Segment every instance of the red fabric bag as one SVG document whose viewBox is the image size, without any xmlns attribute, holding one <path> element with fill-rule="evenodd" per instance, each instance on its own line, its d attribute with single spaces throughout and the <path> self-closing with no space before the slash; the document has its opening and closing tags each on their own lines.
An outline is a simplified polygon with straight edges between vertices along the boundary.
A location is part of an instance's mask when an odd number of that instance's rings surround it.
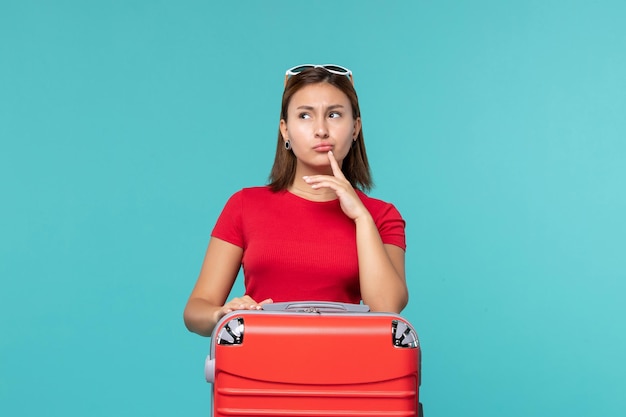
<svg viewBox="0 0 626 417">
<path fill-rule="evenodd" d="M 211 351 L 206 361 L 205 370 L 207 381 L 213 383 L 213 413 L 215 417 L 242 416 L 421 416 L 419 397 L 421 352 L 416 332 L 408 322 L 397 314 L 369 312 L 368 306 L 325 302 L 269 303 L 262 311 L 242 310 L 232 312 L 223 317 L 215 327 L 211 342 Z"/>
</svg>

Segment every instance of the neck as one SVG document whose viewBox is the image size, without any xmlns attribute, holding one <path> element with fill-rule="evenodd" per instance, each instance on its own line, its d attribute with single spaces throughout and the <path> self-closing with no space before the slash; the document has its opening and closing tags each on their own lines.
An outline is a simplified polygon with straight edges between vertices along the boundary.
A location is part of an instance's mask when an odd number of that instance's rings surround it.
<svg viewBox="0 0 626 417">
<path fill-rule="evenodd" d="M 289 192 L 296 195 L 311 201 L 319 201 L 319 202 L 335 200 L 337 197 L 334 191 L 330 189 L 314 189 L 300 178 L 296 178 L 292 184 L 288 189 Z"/>
</svg>

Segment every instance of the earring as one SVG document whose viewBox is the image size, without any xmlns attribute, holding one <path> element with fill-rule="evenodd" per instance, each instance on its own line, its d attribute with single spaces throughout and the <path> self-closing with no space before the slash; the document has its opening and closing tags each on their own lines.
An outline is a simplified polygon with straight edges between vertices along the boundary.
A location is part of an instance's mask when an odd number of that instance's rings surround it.
<svg viewBox="0 0 626 417">
<path fill-rule="evenodd" d="M 284 144 L 286 150 L 290 150 L 291 149 L 291 145 L 290 140 L 287 140 Z"/>
</svg>

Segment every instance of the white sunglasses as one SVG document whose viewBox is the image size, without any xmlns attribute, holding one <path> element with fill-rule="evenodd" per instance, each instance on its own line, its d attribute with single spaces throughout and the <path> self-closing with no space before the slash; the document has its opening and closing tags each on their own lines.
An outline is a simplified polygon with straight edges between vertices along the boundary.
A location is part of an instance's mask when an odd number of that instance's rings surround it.
<svg viewBox="0 0 626 417">
<path fill-rule="evenodd" d="M 308 69 L 317 68 L 322 68 L 331 73 L 339 75 L 343 75 L 349 77 L 352 83 L 354 84 L 353 78 L 352 71 L 344 67 L 338 65 L 332 64 L 314 65 L 316 64 L 301 64 L 303 65 L 298 65 L 287 70 L 285 76 L 285 86 L 290 76 L 295 76 Z"/>
</svg>

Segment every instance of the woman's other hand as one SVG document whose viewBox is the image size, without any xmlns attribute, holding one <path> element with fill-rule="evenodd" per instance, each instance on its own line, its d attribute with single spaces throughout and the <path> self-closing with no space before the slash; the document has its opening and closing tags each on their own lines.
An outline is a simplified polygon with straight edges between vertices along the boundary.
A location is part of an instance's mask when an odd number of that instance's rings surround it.
<svg viewBox="0 0 626 417">
<path fill-rule="evenodd" d="M 233 311 L 238 310 L 261 310 L 264 304 L 272 303 L 274 301 L 269 298 L 258 303 L 248 295 L 245 295 L 241 297 L 237 297 L 229 301 L 221 308 L 215 312 L 215 322 L 219 321 L 223 316 Z"/>
</svg>

